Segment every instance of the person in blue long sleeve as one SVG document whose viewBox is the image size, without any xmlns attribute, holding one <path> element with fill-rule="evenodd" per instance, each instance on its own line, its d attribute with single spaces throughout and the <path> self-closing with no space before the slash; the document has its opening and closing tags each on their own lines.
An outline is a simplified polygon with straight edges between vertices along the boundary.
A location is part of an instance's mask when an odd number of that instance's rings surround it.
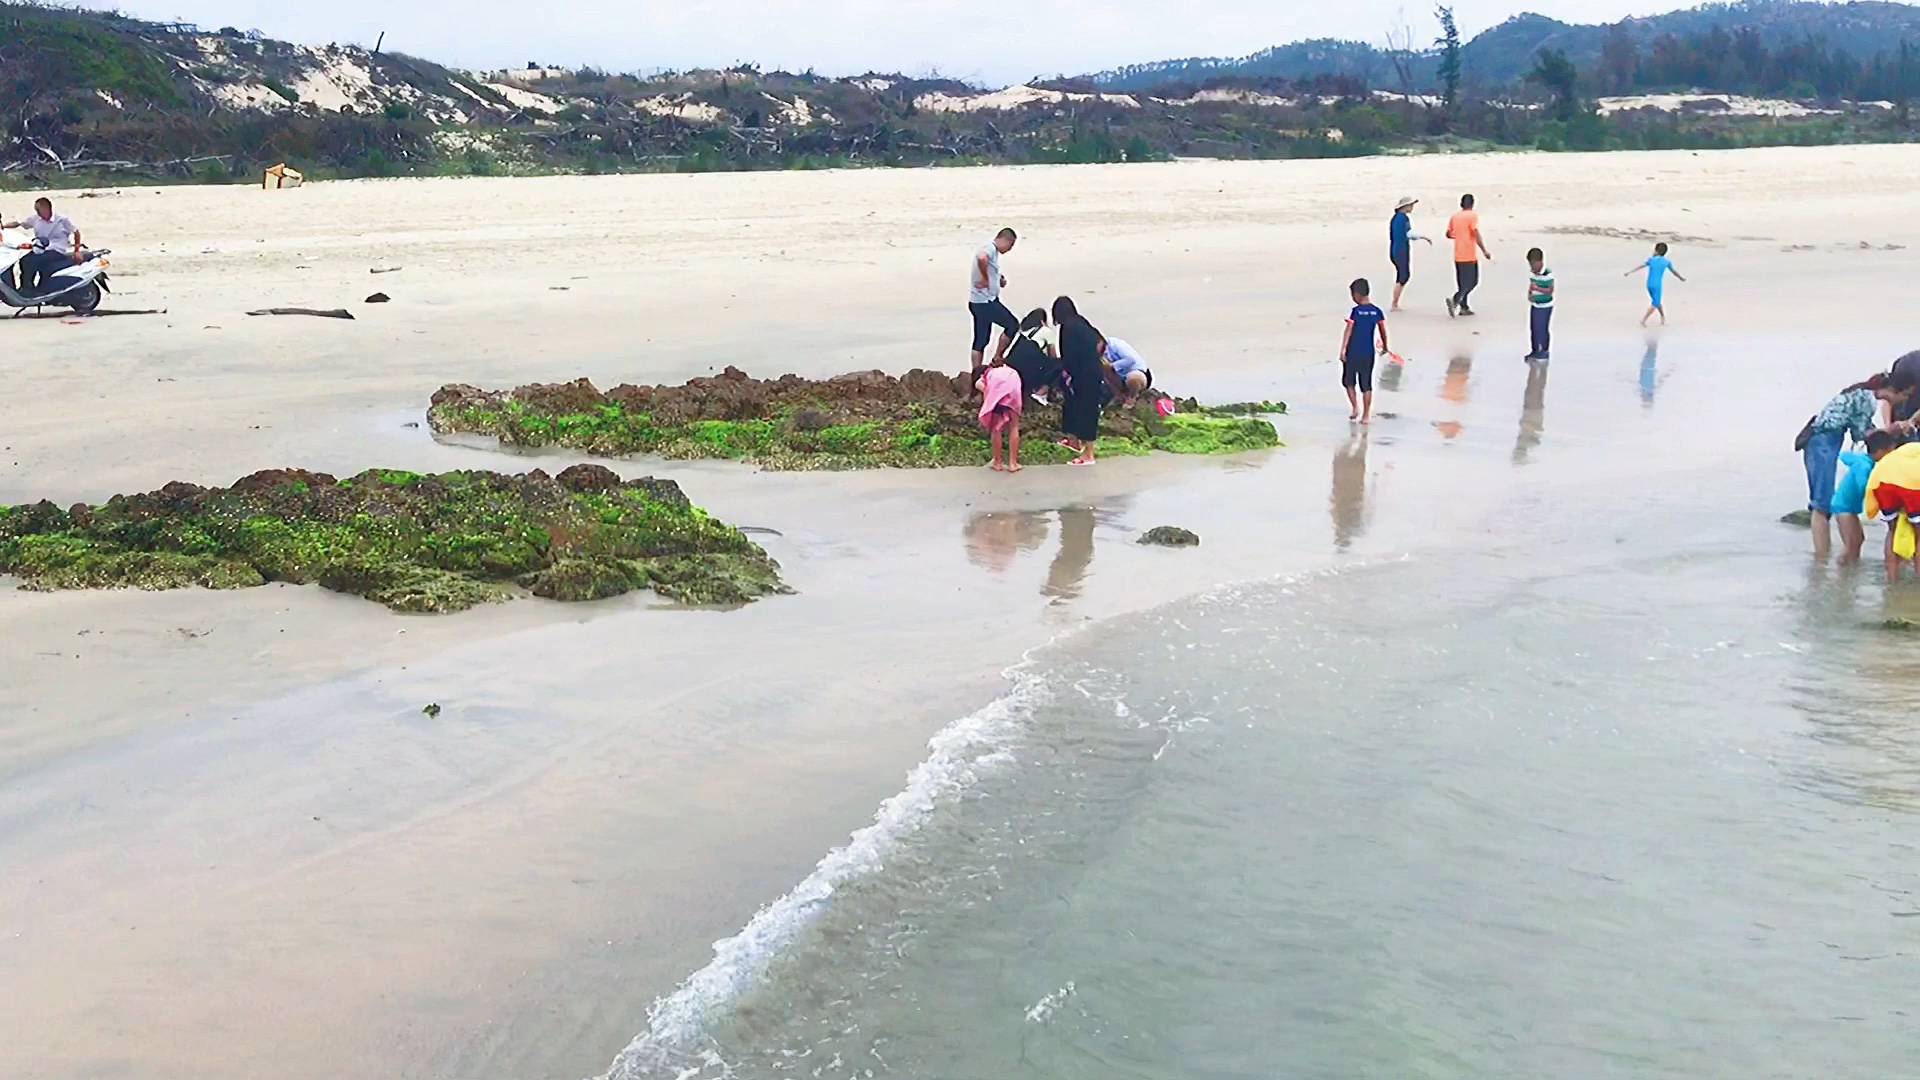
<svg viewBox="0 0 1920 1080">
<path fill-rule="evenodd" d="M 1390 258 L 1395 269 L 1395 283 L 1390 310 L 1400 311 L 1402 293 L 1411 276 L 1411 243 L 1415 240 L 1421 240 L 1431 245 L 1431 239 L 1413 233 L 1409 213 L 1419 203 L 1416 198 L 1407 195 L 1399 200 L 1390 223 Z"/>
</svg>

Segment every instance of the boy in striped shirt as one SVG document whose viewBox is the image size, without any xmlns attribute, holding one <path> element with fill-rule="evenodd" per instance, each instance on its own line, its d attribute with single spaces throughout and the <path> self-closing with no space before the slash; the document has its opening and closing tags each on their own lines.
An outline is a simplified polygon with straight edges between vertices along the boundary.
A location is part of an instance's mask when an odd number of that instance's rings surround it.
<svg viewBox="0 0 1920 1080">
<path fill-rule="evenodd" d="M 1530 272 L 1528 291 L 1530 315 L 1531 347 L 1525 361 L 1547 361 L 1550 357 L 1550 325 L 1554 307 L 1555 278 L 1551 270 L 1545 267 L 1543 250 L 1535 246 L 1526 253 Z"/>
</svg>

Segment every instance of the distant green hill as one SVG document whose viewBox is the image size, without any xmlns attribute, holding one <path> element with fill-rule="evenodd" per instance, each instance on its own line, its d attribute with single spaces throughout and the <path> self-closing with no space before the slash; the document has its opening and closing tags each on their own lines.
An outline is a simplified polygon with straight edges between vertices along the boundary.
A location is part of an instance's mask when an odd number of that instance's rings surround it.
<svg viewBox="0 0 1920 1080">
<path fill-rule="evenodd" d="M 1871 0 L 1834 4 L 1790 0 L 1748 0 L 1742 3 L 1708 5 L 1619 23 L 1623 33 L 1644 51 L 1664 35 L 1686 36 L 1751 28 L 1771 48 L 1813 39 L 1833 51 L 1843 51 L 1858 61 L 1867 61 L 1907 40 L 1920 44 L 1920 6 Z M 1136 65 L 1095 74 L 1091 81 L 1110 90 L 1140 89 L 1170 82 L 1199 82 L 1224 77 L 1307 79 L 1322 75 L 1361 76 L 1377 86 L 1398 86 L 1394 58 L 1382 43 L 1318 40 L 1271 47 L 1241 58 L 1189 58 Z M 1600 59 L 1611 28 L 1601 24 L 1569 24 L 1537 14 L 1520 14 L 1471 38 L 1462 49 L 1467 76 L 1490 86 L 1508 85 L 1523 77 L 1542 48 L 1564 50 L 1575 63 L 1587 67 Z M 1419 89 L 1430 89 L 1436 80 L 1436 56 L 1425 48 L 1406 58 Z"/>
<path fill-rule="evenodd" d="M 233 183 L 281 160 L 314 177 L 819 168 L 833 166 L 1160 161 L 1178 157 L 1238 158 L 1317 157 L 1501 147 L 1585 149 L 1906 140 L 1913 131 L 1908 100 L 1920 94 L 1920 55 L 1898 47 L 1920 24 L 1920 8 L 1879 2 L 1835 5 L 1778 2 L 1704 8 L 1604 27 L 1571 26 L 1529 14 L 1481 34 L 1465 47 L 1467 82 L 1451 108 L 1424 93 L 1435 81 L 1432 55 L 1391 56 L 1364 43 L 1300 42 L 1238 61 L 1180 60 L 1103 75 L 992 91 L 955 81 L 875 74 L 840 79 L 739 67 L 650 75 L 547 69 L 478 73 L 355 46 L 303 46 L 248 33 L 0 1 L 0 187 L 78 186 L 127 179 Z M 1596 96 L 1690 87 L 1807 102 L 1785 110 L 1697 98 L 1664 111 L 1594 106 Z M 1543 48 L 1566 50 L 1571 80 L 1522 80 Z"/>
</svg>

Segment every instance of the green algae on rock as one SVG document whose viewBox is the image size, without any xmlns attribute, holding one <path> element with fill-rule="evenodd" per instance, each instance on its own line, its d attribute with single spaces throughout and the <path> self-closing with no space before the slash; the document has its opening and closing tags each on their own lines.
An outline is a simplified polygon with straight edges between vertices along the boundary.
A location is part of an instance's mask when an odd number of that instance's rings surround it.
<svg viewBox="0 0 1920 1080">
<path fill-rule="evenodd" d="M 64 510 L 49 502 L 0 508 L 0 572 L 16 575 L 31 589 L 112 588 L 244 588 L 272 581 L 308 583 L 365 597 L 402 612 L 449 612 L 511 597 L 514 583 L 539 596 L 566 601 L 599 599 L 646 587 L 687 604 L 738 604 L 784 590 L 775 561 L 743 534 L 694 507 L 674 482 L 647 478 L 626 481 L 602 466 L 582 464 L 551 476 L 540 470 L 514 475 L 475 471 L 431 475 L 374 469 L 346 479 L 295 469 L 256 472 L 223 489 L 173 482 L 158 490 Z"/>
<path fill-rule="evenodd" d="M 1176 547 L 1198 546 L 1201 541 L 1198 535 L 1187 529 L 1175 526 L 1157 526 L 1148 530 L 1138 538 L 1137 543 L 1145 545 Z"/>
<path fill-rule="evenodd" d="M 447 385 L 433 395 L 427 419 L 437 434 L 467 433 L 493 437 L 505 446 L 530 449 L 556 445 L 606 456 L 658 455 L 670 458 L 722 458 L 749 461 L 774 469 L 832 469 L 984 465 L 991 455 L 964 377 L 916 369 L 897 379 L 877 371 L 848 374 L 818 382 L 791 375 L 763 382 L 729 366 L 721 375 L 674 386 L 619 386 L 603 394 L 586 379 L 560 384 L 531 384 L 508 391 L 487 391 L 465 385 Z M 1257 414 L 1284 412 L 1284 405 L 1265 401 L 1212 410 L 1188 399 L 1171 415 L 1159 416 L 1156 394 L 1131 408 L 1106 409 L 1096 450 L 1103 455 L 1139 455 L 1158 450 L 1186 454 L 1221 454 L 1279 446 L 1274 426 Z M 1047 437 L 1059 430 L 1059 407 L 1030 405 L 1022 419 L 1022 460 L 1034 464 L 1065 463 L 1073 454 Z"/>
</svg>

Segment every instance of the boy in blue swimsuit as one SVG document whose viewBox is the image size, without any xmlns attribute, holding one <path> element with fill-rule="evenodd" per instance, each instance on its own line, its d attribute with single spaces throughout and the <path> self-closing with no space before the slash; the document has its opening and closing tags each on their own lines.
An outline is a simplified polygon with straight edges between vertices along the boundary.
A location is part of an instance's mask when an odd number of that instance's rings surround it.
<svg viewBox="0 0 1920 1080">
<path fill-rule="evenodd" d="M 1662 325 L 1667 324 L 1663 304 L 1664 278 L 1670 271 L 1680 282 L 1687 280 L 1674 267 L 1668 256 L 1669 247 L 1665 242 L 1656 243 L 1653 256 L 1641 264 L 1627 271 L 1623 276 L 1629 276 L 1644 269 L 1648 272 L 1646 284 L 1650 301 L 1649 310 L 1640 322 L 1643 328 L 1656 312 L 1660 315 Z"/>
<path fill-rule="evenodd" d="M 1379 351 L 1390 351 L 1385 323 L 1386 315 L 1370 301 L 1370 284 L 1364 277 L 1351 282 L 1350 294 L 1354 304 L 1346 324 L 1341 345 L 1342 383 L 1351 406 L 1349 420 L 1365 424 L 1370 422 L 1373 397 L 1373 377 L 1376 361 L 1375 340 L 1377 335 Z"/>
</svg>

